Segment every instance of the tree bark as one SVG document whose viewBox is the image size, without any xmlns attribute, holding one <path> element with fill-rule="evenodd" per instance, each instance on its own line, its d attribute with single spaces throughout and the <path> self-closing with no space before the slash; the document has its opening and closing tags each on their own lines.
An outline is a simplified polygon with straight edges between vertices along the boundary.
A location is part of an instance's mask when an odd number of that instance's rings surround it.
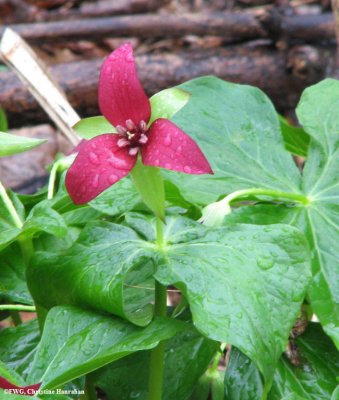
<svg viewBox="0 0 339 400">
<path fill-rule="evenodd" d="M 232 48 L 196 52 L 192 53 L 188 52 L 175 54 L 146 55 L 136 57 L 140 78 L 148 94 L 151 95 L 162 89 L 177 85 L 192 78 L 205 75 L 214 75 L 229 81 L 249 84 L 260 87 L 269 95 L 277 107 L 282 111 L 294 108 L 298 101 L 302 90 L 307 86 L 320 80 L 325 76 L 328 57 L 333 56 L 334 50 L 305 46 L 294 47 L 286 54 L 270 47 L 262 47 L 254 48 L 242 46 Z M 56 65 L 50 69 L 51 74 L 55 77 L 65 92 L 69 101 L 82 117 L 98 114 L 97 93 L 98 73 L 103 60 L 99 59 L 92 61 L 85 61 Z M 7 113 L 10 127 L 47 121 L 47 117 L 23 85 L 12 72 L 2 72 L 0 76 L 0 103 Z"/>
</svg>

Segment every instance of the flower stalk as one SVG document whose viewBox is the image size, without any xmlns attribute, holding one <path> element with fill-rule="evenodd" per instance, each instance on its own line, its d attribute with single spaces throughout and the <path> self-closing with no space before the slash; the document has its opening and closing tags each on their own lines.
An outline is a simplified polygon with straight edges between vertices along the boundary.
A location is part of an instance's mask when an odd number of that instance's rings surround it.
<svg viewBox="0 0 339 400">
<path fill-rule="evenodd" d="M 149 387 L 149 400 L 161 400 L 162 398 L 164 374 L 164 365 L 165 345 L 164 341 L 158 344 L 156 348 L 151 351 L 150 364 Z M 167 293 L 166 287 L 157 281 L 155 281 L 155 293 L 154 316 L 157 317 L 166 317 Z M 163 222 L 157 217 L 157 243 L 160 249 L 164 245 L 163 235 Z"/>
</svg>

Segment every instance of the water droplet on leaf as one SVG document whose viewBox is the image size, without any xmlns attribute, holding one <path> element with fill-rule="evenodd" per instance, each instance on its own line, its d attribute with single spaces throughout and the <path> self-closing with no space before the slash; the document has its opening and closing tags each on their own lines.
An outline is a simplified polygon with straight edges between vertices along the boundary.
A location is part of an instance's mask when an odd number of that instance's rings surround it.
<svg viewBox="0 0 339 400">
<path fill-rule="evenodd" d="M 90 152 L 89 155 L 90 162 L 94 165 L 99 165 L 100 163 L 99 159 L 96 153 L 92 152 Z"/>
<path fill-rule="evenodd" d="M 259 268 L 263 270 L 267 270 L 273 267 L 275 262 L 275 260 L 271 257 L 265 256 L 257 259 L 257 264 Z"/>
<path fill-rule="evenodd" d="M 108 181 L 112 184 L 113 184 L 118 180 L 118 176 L 114 174 L 113 174 L 108 177 Z"/>
</svg>

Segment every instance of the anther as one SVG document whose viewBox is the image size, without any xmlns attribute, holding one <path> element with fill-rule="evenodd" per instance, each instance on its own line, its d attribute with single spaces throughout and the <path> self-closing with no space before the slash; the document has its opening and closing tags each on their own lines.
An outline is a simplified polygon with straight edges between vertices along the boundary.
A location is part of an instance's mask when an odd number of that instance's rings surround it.
<svg viewBox="0 0 339 400">
<path fill-rule="evenodd" d="M 117 146 L 121 148 L 129 145 L 130 143 L 128 139 L 122 138 L 117 141 Z"/>
<path fill-rule="evenodd" d="M 134 123 L 131 119 L 127 119 L 125 124 L 128 131 L 135 131 L 136 129 L 136 127 Z"/>
<path fill-rule="evenodd" d="M 129 151 L 129 155 L 131 156 L 135 156 L 138 152 L 139 148 L 137 147 L 132 147 L 134 148 L 130 148 Z"/>
<path fill-rule="evenodd" d="M 148 138 L 143 132 L 140 136 L 140 138 L 138 142 L 141 144 L 146 144 L 148 142 Z"/>
<path fill-rule="evenodd" d="M 144 132 L 145 130 L 146 132 L 147 126 L 147 125 L 145 121 L 143 120 L 141 120 L 139 124 L 139 126 L 140 130 Z"/>
<path fill-rule="evenodd" d="M 126 135 L 126 131 L 127 132 L 125 128 L 120 125 L 117 125 L 116 128 L 117 133 L 121 135 Z"/>
</svg>

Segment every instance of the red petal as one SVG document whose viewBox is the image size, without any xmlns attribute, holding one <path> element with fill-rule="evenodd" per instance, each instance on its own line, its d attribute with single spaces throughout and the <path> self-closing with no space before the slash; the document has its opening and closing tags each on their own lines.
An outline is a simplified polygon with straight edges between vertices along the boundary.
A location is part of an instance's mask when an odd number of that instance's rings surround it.
<svg viewBox="0 0 339 400">
<path fill-rule="evenodd" d="M 123 45 L 113 52 L 105 61 L 101 69 L 99 81 L 99 104 L 102 114 L 115 126 L 120 125 L 125 127 L 126 120 L 130 119 L 137 125 L 142 120 L 148 123 L 151 111 L 149 101 L 142 87 L 138 77 L 134 60 L 132 46 L 128 43 Z"/>
<path fill-rule="evenodd" d="M 22 390 L 22 393 L 19 394 L 25 395 L 34 396 L 36 391 L 38 391 L 41 385 L 41 383 L 27 386 L 21 387 L 15 385 L 9 382 L 9 381 L 2 377 L 0 377 L 0 388 L 5 389 L 11 389 Z"/>
<path fill-rule="evenodd" d="M 194 140 L 169 120 L 163 119 L 157 119 L 151 126 L 148 135 L 149 140 L 146 146 L 142 147 L 142 160 L 145 165 L 156 166 L 171 170 L 178 171 L 190 174 L 214 174 L 206 158 Z"/>
<path fill-rule="evenodd" d="M 106 189 L 127 175 L 134 166 L 138 156 L 129 156 L 127 148 L 118 148 L 117 143 L 119 136 L 114 134 L 104 134 L 93 138 L 83 144 L 74 162 L 67 172 L 65 184 L 69 194 L 75 204 L 83 204 L 88 202 L 96 197 Z"/>
</svg>

